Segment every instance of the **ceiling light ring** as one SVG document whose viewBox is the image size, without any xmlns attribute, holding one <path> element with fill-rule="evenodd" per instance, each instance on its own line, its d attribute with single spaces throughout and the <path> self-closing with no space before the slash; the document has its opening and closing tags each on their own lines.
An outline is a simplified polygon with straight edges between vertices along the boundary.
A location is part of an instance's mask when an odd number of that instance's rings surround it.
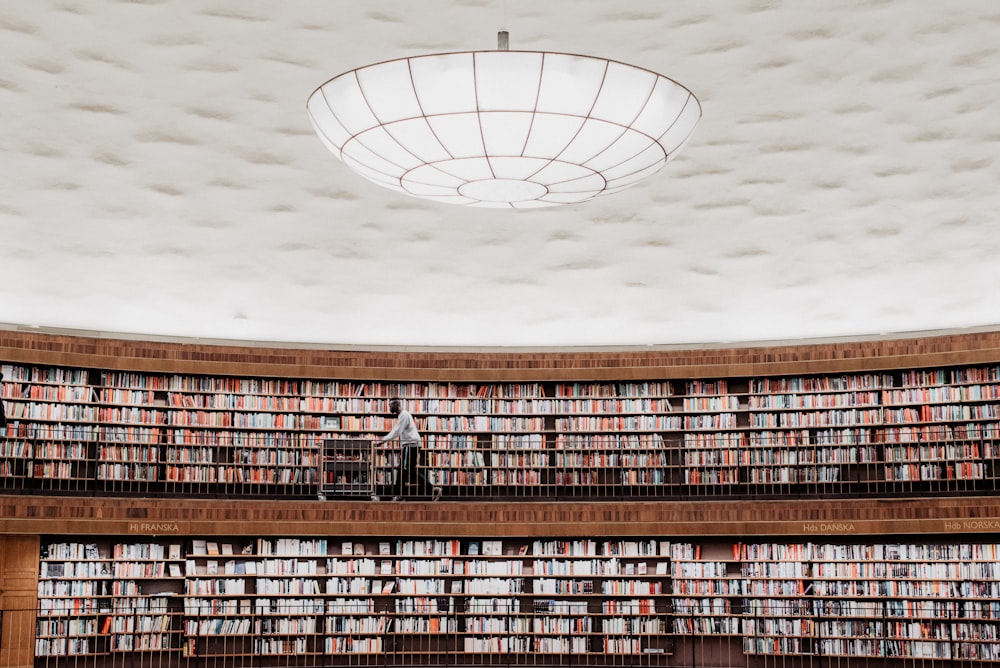
<svg viewBox="0 0 1000 668">
<path fill-rule="evenodd" d="M 533 117 L 546 116 L 578 119 L 582 121 L 580 127 L 573 135 L 575 139 L 589 119 L 621 130 L 614 140 L 586 159 L 572 164 L 586 165 L 614 146 L 621 138 L 631 134 L 638 135 L 649 140 L 649 147 L 658 146 L 666 158 L 670 155 L 659 139 L 669 133 L 680 116 L 676 117 L 671 126 L 658 136 L 653 136 L 638 129 L 612 120 L 566 113 L 548 112 L 529 112 L 513 109 L 509 110 L 492 110 L 475 114 L 488 113 L 523 113 Z M 372 146 L 364 142 L 364 136 L 375 130 L 382 130 L 388 135 L 408 154 L 425 164 L 439 161 L 428 162 L 408 149 L 391 131 L 392 126 L 413 121 L 423 121 L 428 125 L 429 131 L 437 136 L 429 119 L 469 114 L 469 112 L 453 112 L 445 114 L 423 115 L 402 118 L 387 122 L 379 122 L 349 136 L 340 149 L 340 154 L 350 154 L 348 147 L 355 143 L 359 144 L 369 151 L 373 151 Z M 489 156 L 484 149 L 480 157 L 488 159 L 496 157 L 507 158 L 519 157 L 558 162 L 567 149 L 565 146 L 556 156 L 526 154 L 524 150 L 517 154 L 501 154 Z M 456 156 L 441 142 L 441 148 L 452 159 L 462 159 L 469 156 Z M 403 170 L 413 169 L 385 159 Z M 685 136 L 685 141 L 693 134 L 693 130 Z"/>
<path fill-rule="evenodd" d="M 418 185 L 435 186 L 436 184 L 431 183 L 414 178 L 412 175 L 419 170 L 430 169 L 440 173 L 448 177 L 462 181 L 462 182 L 456 189 L 461 187 L 472 181 L 467 180 L 441 168 L 440 164 L 457 160 L 467 160 L 476 158 L 459 158 L 446 161 L 427 162 L 412 168 L 407 169 L 399 178 L 401 182 L 410 182 Z"/>
<path fill-rule="evenodd" d="M 454 179 L 463 179 L 451 171 L 441 168 L 440 164 L 448 161 L 441 161 L 433 163 L 426 163 L 407 171 L 400 178 L 401 187 L 415 196 L 422 196 L 413 192 L 415 190 L 407 185 L 409 184 L 419 186 L 436 187 L 440 186 L 414 176 L 415 172 L 431 169 Z M 531 199 L 541 199 L 550 194 L 552 184 L 536 181 L 518 181 L 529 185 L 534 188 L 543 190 L 534 195 Z M 492 202 L 493 200 L 477 198 L 463 192 L 463 188 L 482 181 L 484 179 L 465 179 L 461 184 L 455 187 L 455 191 L 463 197 L 485 202 Z M 470 158 L 463 158 L 458 160 L 481 160 L 485 162 L 489 159 L 484 156 Z M 527 201 L 522 198 L 516 201 Z"/>
<path fill-rule="evenodd" d="M 618 140 L 630 133 L 640 135 L 649 140 L 648 148 L 660 148 L 664 162 L 669 161 L 669 155 L 657 139 L 635 128 L 604 119 L 563 113 L 547 112 L 538 112 L 532 115 L 571 117 L 582 120 L 581 129 L 587 120 L 592 120 L 619 128 L 623 131 L 608 145 L 585 161 L 566 163 L 557 157 L 525 155 L 493 156 L 491 158 L 509 158 L 522 157 L 545 161 L 545 163 L 524 179 L 529 180 L 550 165 L 554 163 L 561 163 L 578 165 L 587 169 L 591 175 L 600 177 L 605 184 L 594 196 L 599 196 L 607 187 L 609 181 L 600 171 L 590 167 L 588 163 L 610 150 Z M 407 149 L 390 131 L 391 126 L 400 123 L 424 119 L 432 129 L 427 116 L 413 116 L 384 123 L 380 122 L 353 135 L 345 142 L 343 151 L 357 161 L 357 157 L 352 155 L 348 148 L 353 143 L 358 144 L 370 152 L 376 153 L 372 146 L 364 141 L 364 136 L 374 130 L 381 129 L 398 144 L 403 151 L 422 162 L 415 167 L 407 167 L 383 156 L 382 160 L 394 166 L 401 172 L 398 176 L 368 164 L 368 168 L 391 180 L 398 181 L 400 188 L 409 191 L 404 182 L 411 172 L 425 165 L 434 166 L 444 161 L 425 161 Z M 549 182 L 546 187 L 579 180 L 584 177 L 577 176 L 559 181 Z M 496 176 L 490 156 L 481 156 L 491 168 L 491 173 Z M 609 170 L 627 163 L 628 159 L 603 168 Z M 623 175 L 619 178 L 643 171 L 650 166 L 648 165 Z M 439 170 L 443 173 L 454 178 L 459 178 L 447 171 Z M 452 160 L 459 160 L 468 158 L 455 158 L 448 152 Z M 417 182 L 423 185 L 435 185 L 425 182 Z M 547 185 L 536 181 L 531 181 L 540 185 Z M 504 113 L 503 111 L 485 113 Z M 436 116 L 444 116 L 448 114 L 440 114 Z M 463 114 L 468 112 L 454 112 Z"/>
<path fill-rule="evenodd" d="M 607 180 L 601 172 L 577 163 L 569 163 L 557 160 L 549 160 L 545 158 L 531 158 L 547 163 L 540 169 L 535 171 L 535 175 L 543 170 L 548 164 L 557 163 L 567 165 L 587 170 L 587 174 L 554 181 L 530 181 L 548 189 L 554 186 L 577 181 L 583 178 L 596 177 L 601 179 L 607 186 Z M 409 181 L 421 185 L 435 186 L 435 184 L 419 180 L 411 176 L 414 172 L 427 168 L 433 169 L 454 179 L 462 178 L 440 167 L 444 163 L 452 161 L 442 161 L 428 162 L 406 170 L 399 178 L 402 181 Z M 472 158 L 461 158 L 457 160 L 490 160 L 485 155 Z M 480 179 L 465 180 L 463 184 L 470 183 Z M 385 174 L 391 178 L 396 176 Z"/>
<path fill-rule="evenodd" d="M 381 125 L 377 125 L 373 127 L 368 128 L 363 132 L 354 135 L 344 144 L 342 152 L 358 163 L 363 164 L 369 169 L 383 175 L 392 180 L 399 180 L 398 176 L 394 174 L 386 172 L 382 169 L 363 162 L 358 157 L 348 150 L 348 146 L 358 145 L 387 163 L 395 167 L 397 172 L 409 169 L 386 157 L 379 155 L 377 151 L 363 141 L 362 136 L 369 133 L 373 130 L 382 129 L 389 136 L 399 143 L 392 135 L 385 130 L 385 126 Z M 421 160 L 418 156 L 411 154 L 404 146 L 404 150 L 415 158 Z"/>
<path fill-rule="evenodd" d="M 591 170 L 591 174 L 587 175 L 590 176 L 597 177 L 601 179 L 604 185 L 598 190 L 598 193 L 603 192 L 607 187 L 608 181 L 602 173 Z M 554 186 L 572 183 L 572 182 L 582 180 L 585 176 L 575 177 L 558 181 L 554 181 L 549 184 L 550 186 Z M 592 189 L 588 189 L 587 191 L 576 191 L 579 192 L 588 192 Z"/>
<path fill-rule="evenodd" d="M 649 140 L 648 146 L 643 150 L 613 164 L 605 165 L 599 172 L 608 172 L 627 164 L 635 160 L 649 150 L 653 150 L 658 149 L 663 159 L 658 162 L 665 164 L 670 161 L 669 154 L 665 147 L 653 138 L 646 134 L 629 129 L 617 138 L 616 141 L 608 145 L 601 151 L 587 160 L 580 163 L 582 165 L 591 169 L 595 169 L 590 164 L 612 149 L 618 141 L 627 135 L 632 134 L 640 135 Z M 648 167 L 648 165 L 629 173 L 635 173 L 640 172 Z"/>
</svg>

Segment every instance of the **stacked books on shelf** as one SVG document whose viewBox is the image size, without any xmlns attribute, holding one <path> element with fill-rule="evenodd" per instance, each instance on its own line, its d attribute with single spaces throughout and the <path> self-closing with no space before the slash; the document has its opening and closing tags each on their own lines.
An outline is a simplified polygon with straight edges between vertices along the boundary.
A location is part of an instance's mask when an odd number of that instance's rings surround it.
<svg viewBox="0 0 1000 668">
<path fill-rule="evenodd" d="M 831 496 L 892 494 L 916 489 L 961 494 L 995 490 L 1000 480 L 1000 367 L 990 366 L 834 375 L 633 382 L 488 384 L 355 382 L 144 373 L 5 364 L 0 389 L 8 415 L 7 437 L 0 442 L 0 486 L 10 490 L 53 490 L 131 494 L 248 495 L 267 497 L 364 496 L 395 488 L 399 456 L 394 446 L 346 459 L 335 450 L 381 437 L 393 425 L 387 402 L 397 391 L 414 413 L 424 439 L 423 473 L 430 484 L 445 487 L 447 496 L 646 498 L 801 494 Z"/>
</svg>

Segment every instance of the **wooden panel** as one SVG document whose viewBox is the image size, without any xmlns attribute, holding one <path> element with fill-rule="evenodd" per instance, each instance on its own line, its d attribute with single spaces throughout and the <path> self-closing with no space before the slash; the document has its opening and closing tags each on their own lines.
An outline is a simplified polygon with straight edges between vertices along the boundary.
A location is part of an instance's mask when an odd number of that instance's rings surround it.
<svg viewBox="0 0 1000 668">
<path fill-rule="evenodd" d="M 275 347 L 245 343 L 180 343 L 48 334 L 44 333 L 0 330 L 0 358 L 16 362 L 151 372 L 381 380 L 420 380 L 470 382 L 673 379 L 854 372 L 921 367 L 1000 362 L 1000 331 L 889 338 L 871 337 L 850 341 L 746 346 L 730 348 L 714 346 L 683 347 L 675 346 L 610 349 L 528 350 L 469 349 L 333 350 L 310 347 Z"/>
<path fill-rule="evenodd" d="M 37 580 L 39 565 L 39 537 L 35 535 L 20 536 L 0 536 L 0 608 L 3 612 L 2 625 L 2 637 L 0 641 L 0 666 L 8 667 L 33 665 L 37 598 Z"/>
<path fill-rule="evenodd" d="M 367 502 L 184 500 L 81 498 L 68 505 L 61 498 L 0 496 L 3 510 L 0 533 L 161 536 L 178 535 L 346 536 L 507 537 L 614 536 L 725 536 L 732 537 L 939 534 L 984 534 L 1000 532 L 1000 499 L 994 498 L 785 502 L 781 501 L 735 502 L 507 503 L 419 503 Z"/>
</svg>

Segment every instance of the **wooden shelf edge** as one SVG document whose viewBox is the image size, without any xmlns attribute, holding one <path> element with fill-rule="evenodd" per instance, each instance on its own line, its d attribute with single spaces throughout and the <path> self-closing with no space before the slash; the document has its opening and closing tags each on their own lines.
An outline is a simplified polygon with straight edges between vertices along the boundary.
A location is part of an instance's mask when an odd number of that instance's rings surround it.
<svg viewBox="0 0 1000 668">
<path fill-rule="evenodd" d="M 772 536 L 850 536 L 928 534 L 1000 534 L 1000 498 L 988 497 L 918 499 L 914 500 L 746 501 L 603 503 L 575 502 L 557 503 L 447 502 L 437 503 L 175 500 L 116 498 L 75 498 L 67 505 L 65 497 L 0 496 L 3 509 L 0 534 L 179 536 L 202 535 L 317 536 L 371 537 L 388 535 L 442 537 L 676 536 L 765 537 Z"/>
<path fill-rule="evenodd" d="M 0 329 L 0 359 L 12 362 L 147 372 L 380 381 L 506 382 L 643 380 L 809 374 L 854 373 L 911 368 L 1000 362 L 1000 331 L 983 331 L 890 338 L 870 337 L 849 341 L 735 346 L 731 348 L 701 346 L 686 348 L 681 346 L 604 350 L 479 351 L 349 350 L 261 346 L 248 344 L 179 343 L 61 335 Z"/>
</svg>

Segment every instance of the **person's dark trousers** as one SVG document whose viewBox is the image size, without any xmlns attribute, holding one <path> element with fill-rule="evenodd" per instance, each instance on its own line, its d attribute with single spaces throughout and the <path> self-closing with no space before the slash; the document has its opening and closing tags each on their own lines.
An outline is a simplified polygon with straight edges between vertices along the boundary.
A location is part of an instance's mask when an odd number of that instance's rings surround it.
<svg viewBox="0 0 1000 668">
<path fill-rule="evenodd" d="M 426 481 L 418 466 L 420 453 L 420 444 L 404 444 L 401 449 L 399 477 L 401 486 L 400 495 L 426 495 Z"/>
</svg>

